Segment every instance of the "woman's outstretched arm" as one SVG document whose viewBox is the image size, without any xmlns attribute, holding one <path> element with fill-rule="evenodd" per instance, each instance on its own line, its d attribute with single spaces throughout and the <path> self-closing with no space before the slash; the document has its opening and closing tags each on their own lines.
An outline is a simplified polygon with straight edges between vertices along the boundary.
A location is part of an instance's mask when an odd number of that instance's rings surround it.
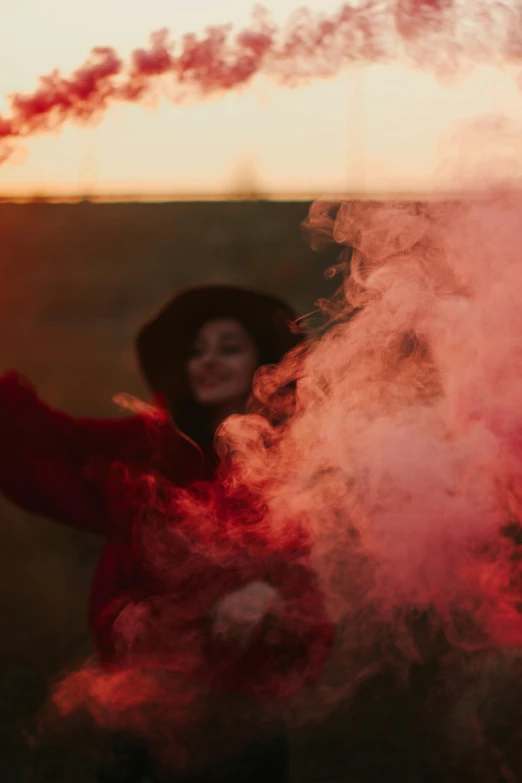
<svg viewBox="0 0 522 783">
<path fill-rule="evenodd" d="M 0 493 L 25 510 L 89 532 L 107 535 L 109 522 L 104 504 L 94 482 L 89 477 L 89 469 L 93 460 L 109 464 L 115 461 L 128 459 L 146 439 L 146 422 L 138 416 L 115 419 L 76 418 L 53 409 L 41 400 L 27 379 L 15 372 L 9 372 L 0 377 Z"/>
</svg>

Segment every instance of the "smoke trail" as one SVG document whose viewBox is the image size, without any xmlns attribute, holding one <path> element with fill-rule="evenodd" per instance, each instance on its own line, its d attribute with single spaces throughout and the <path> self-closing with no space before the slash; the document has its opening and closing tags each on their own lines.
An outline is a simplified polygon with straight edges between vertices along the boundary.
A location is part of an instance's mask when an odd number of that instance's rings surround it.
<svg viewBox="0 0 522 783">
<path fill-rule="evenodd" d="M 111 47 L 96 47 L 85 63 L 68 78 L 56 71 L 41 78 L 38 88 L 31 94 L 12 94 L 10 114 L 0 118 L 0 163 L 8 159 L 13 152 L 16 139 L 61 128 L 68 121 L 86 122 L 101 118 L 113 102 L 139 102 L 154 94 L 161 86 L 174 103 L 204 98 L 247 86 L 259 73 L 281 86 L 292 87 L 314 79 L 332 77 L 351 61 L 372 63 L 403 60 L 445 75 L 457 73 L 478 63 L 519 65 L 522 51 L 522 4 L 484 0 L 365 0 L 358 3 L 345 3 L 332 16 L 316 15 L 304 9 L 294 14 L 280 30 L 261 7 L 256 8 L 251 27 L 236 32 L 230 24 L 209 28 L 204 35 L 187 34 L 174 44 L 166 29 L 153 34 L 148 48 L 135 50 L 126 64 Z"/>
</svg>

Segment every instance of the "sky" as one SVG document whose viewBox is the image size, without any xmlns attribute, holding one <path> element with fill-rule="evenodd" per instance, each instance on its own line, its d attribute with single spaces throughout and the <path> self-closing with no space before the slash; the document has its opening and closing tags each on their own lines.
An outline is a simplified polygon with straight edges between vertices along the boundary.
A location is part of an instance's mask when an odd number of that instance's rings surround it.
<svg viewBox="0 0 522 783">
<path fill-rule="evenodd" d="M 484 68 L 451 86 L 440 85 L 431 74 L 415 72 L 398 65 L 347 68 L 338 78 L 291 90 L 277 88 L 260 77 L 244 90 L 194 105 L 174 106 L 163 100 L 155 107 L 114 105 L 99 124 L 83 127 L 67 125 L 59 132 L 22 141 L 13 160 L 0 167 L 0 195 L 42 195 L 231 195 L 252 189 L 263 193 L 319 196 L 340 191 L 353 193 L 404 192 L 446 188 L 448 181 L 444 162 L 456 128 L 492 113 L 506 116 L 522 126 L 522 96 L 513 78 L 505 71 Z M 207 25 L 230 22 L 239 28 L 249 23 L 253 6 L 246 0 L 91 0 L 87 3 L 67 0 L 8 0 L 2 11 L 0 46 L 3 67 L 0 71 L 0 113 L 8 110 L 7 94 L 34 90 L 39 76 L 57 68 L 67 75 L 84 61 L 94 45 L 111 45 L 125 58 L 136 47 L 146 45 L 151 32 L 167 26 L 175 37 L 189 31 L 203 32 Z M 291 11 L 304 3 L 293 0 L 264 0 L 275 21 L 283 22 Z M 308 0 L 306 6 L 326 13 L 339 7 L 341 0 Z M 518 124 L 513 126 L 511 136 L 515 148 L 519 143 Z"/>
</svg>

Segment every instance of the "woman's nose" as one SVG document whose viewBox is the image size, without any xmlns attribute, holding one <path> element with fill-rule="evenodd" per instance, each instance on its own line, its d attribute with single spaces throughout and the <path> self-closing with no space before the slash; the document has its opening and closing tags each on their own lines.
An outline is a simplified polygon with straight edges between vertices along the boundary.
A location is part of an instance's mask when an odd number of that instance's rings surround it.
<svg viewBox="0 0 522 783">
<path fill-rule="evenodd" d="M 216 352 L 212 351 L 206 351 L 201 357 L 201 364 L 206 367 L 214 365 L 217 361 L 217 356 Z"/>
</svg>

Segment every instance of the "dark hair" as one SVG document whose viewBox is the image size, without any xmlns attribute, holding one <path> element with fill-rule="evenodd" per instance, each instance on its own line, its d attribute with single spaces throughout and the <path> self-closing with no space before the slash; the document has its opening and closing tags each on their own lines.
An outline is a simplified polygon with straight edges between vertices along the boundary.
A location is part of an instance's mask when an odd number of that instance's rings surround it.
<svg viewBox="0 0 522 783">
<path fill-rule="evenodd" d="M 232 286 L 211 285 L 187 290 L 174 297 L 153 320 L 146 324 L 140 331 L 137 338 L 138 359 L 143 373 L 150 387 L 168 409 L 178 429 L 204 448 L 213 440 L 214 434 L 209 426 L 208 412 L 194 400 L 189 388 L 186 366 L 194 340 L 204 323 L 222 318 L 230 318 L 239 322 L 251 337 L 258 351 L 259 367 L 279 364 L 283 356 L 302 342 L 304 335 L 294 328 L 295 314 L 289 306 L 277 297 Z"/>
</svg>

